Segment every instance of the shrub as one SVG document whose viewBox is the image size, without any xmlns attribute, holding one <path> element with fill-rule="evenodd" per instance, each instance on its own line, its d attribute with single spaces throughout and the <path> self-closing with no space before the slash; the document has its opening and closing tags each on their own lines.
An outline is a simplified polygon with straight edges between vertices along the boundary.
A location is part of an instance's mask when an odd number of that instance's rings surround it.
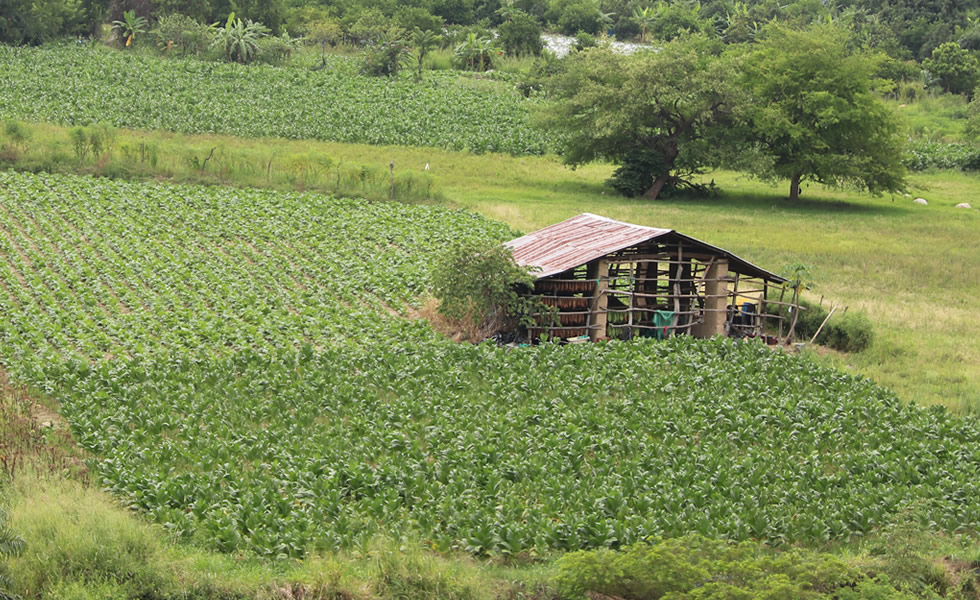
<svg viewBox="0 0 980 600">
<path fill-rule="evenodd" d="M 906 168 L 913 171 L 918 171 L 930 169 L 953 169 L 976 170 L 980 164 L 980 151 L 975 146 L 961 143 L 945 143 L 920 140 L 910 140 L 903 161 Z M 970 125 L 974 121 L 968 120 L 966 129 L 967 135 L 972 135 L 973 130 L 980 131 L 980 126 Z"/>
<path fill-rule="evenodd" d="M 850 352 L 859 352 L 867 348 L 872 344 L 874 337 L 872 325 L 867 316 L 862 313 L 851 312 L 845 314 L 838 320 L 832 317 L 825 327 L 826 334 L 822 333 L 821 336 L 826 335 L 827 339 L 826 344 L 841 351 Z"/>
<path fill-rule="evenodd" d="M 212 33 L 208 27 L 189 17 L 178 13 L 162 16 L 151 32 L 156 38 L 158 47 L 162 50 L 167 52 L 178 51 L 181 55 L 198 54 L 206 50 L 211 40 Z"/>
<path fill-rule="evenodd" d="M 602 28 L 601 15 L 595 3 L 584 0 L 566 5 L 557 22 L 558 27 L 562 34 L 574 35 L 581 30 L 596 36 Z"/>
<path fill-rule="evenodd" d="M 412 31 L 417 28 L 423 31 L 431 31 L 438 34 L 442 32 L 444 25 L 442 18 L 432 14 L 424 8 L 408 6 L 400 6 L 394 14 L 394 20 L 398 26 L 407 31 Z"/>
<path fill-rule="evenodd" d="M 873 327 L 867 316 L 863 313 L 851 311 L 843 314 L 835 313 L 826 323 L 815 341 L 816 343 L 846 352 L 859 352 L 865 350 L 873 343 L 874 337 Z M 802 300 L 799 305 L 805 310 L 801 311 L 796 324 L 795 335 L 798 340 L 809 341 L 817 331 L 828 315 L 828 311 L 821 306 Z M 789 319 L 789 312 L 784 310 L 782 314 Z"/>
<path fill-rule="evenodd" d="M 464 242 L 450 249 L 434 266 L 432 278 L 433 295 L 440 301 L 439 313 L 459 326 L 468 339 L 483 339 L 496 332 L 530 318 L 535 303 L 521 296 L 518 290 L 522 287 L 530 288 L 533 284 L 533 278 L 527 269 L 518 266 L 514 261 L 510 250 L 501 245 L 484 242 Z"/>
<path fill-rule="evenodd" d="M 592 35 L 581 30 L 576 36 L 574 46 L 577 51 L 581 51 L 587 48 L 597 47 L 597 39 Z"/>
<path fill-rule="evenodd" d="M 506 53 L 512 55 L 531 55 L 536 56 L 540 55 L 543 47 L 541 36 L 541 29 L 537 22 L 530 15 L 518 10 L 509 20 L 501 24 L 498 29 L 498 40 Z"/>
<path fill-rule="evenodd" d="M 23 151 L 26 147 L 27 143 L 32 137 L 32 132 L 29 126 L 19 121 L 11 119 L 4 122 L 3 127 L 3 135 L 12 147 L 17 150 Z"/>
<path fill-rule="evenodd" d="M 563 556 L 557 562 L 556 588 L 561 598 L 582 598 L 590 591 L 594 595 L 627 598 L 635 600 L 652 600 L 663 597 L 682 598 L 833 598 L 843 586 L 862 585 L 868 578 L 832 555 L 803 552 L 796 550 L 776 554 L 755 543 L 734 544 L 698 537 L 689 537 L 662 541 L 653 545 L 637 544 L 620 551 L 603 550 L 574 552 Z"/>
</svg>

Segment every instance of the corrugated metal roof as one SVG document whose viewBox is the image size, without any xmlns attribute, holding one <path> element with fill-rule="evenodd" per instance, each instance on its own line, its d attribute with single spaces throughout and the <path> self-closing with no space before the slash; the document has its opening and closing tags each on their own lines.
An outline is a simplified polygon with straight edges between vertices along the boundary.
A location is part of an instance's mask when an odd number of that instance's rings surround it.
<svg viewBox="0 0 980 600">
<path fill-rule="evenodd" d="M 631 224 L 588 213 L 584 213 L 508 242 L 504 245 L 511 248 L 516 262 L 522 266 L 533 266 L 540 269 L 534 276 L 541 278 L 559 273 L 619 250 L 633 246 L 671 232 L 669 229 L 659 229 Z"/>
<path fill-rule="evenodd" d="M 754 265 L 722 249 L 670 229 L 663 229 L 631 224 L 588 213 L 584 213 L 505 243 L 513 252 L 515 261 L 522 266 L 531 266 L 539 268 L 534 274 L 538 279 L 555 275 L 609 254 L 659 238 L 680 239 L 711 254 L 728 257 L 731 271 L 777 281 L 785 281 L 781 277 Z"/>
</svg>

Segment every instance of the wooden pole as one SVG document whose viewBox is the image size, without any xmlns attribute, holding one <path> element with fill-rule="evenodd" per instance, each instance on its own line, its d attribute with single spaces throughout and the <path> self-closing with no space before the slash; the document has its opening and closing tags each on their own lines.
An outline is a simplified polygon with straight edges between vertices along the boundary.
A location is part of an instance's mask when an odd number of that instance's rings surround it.
<svg viewBox="0 0 980 600">
<path fill-rule="evenodd" d="M 594 341 L 607 337 L 608 301 L 607 288 L 610 262 L 604 257 L 589 265 L 589 277 L 595 281 L 595 285 L 590 308 L 592 314 L 589 320 L 592 327 L 589 331 L 590 339 Z"/>
<path fill-rule="evenodd" d="M 831 310 L 827 316 L 818 328 L 816 332 L 811 339 L 809 343 L 813 344 L 821 332 L 826 323 L 827 323 L 836 310 L 837 310 L 838 306 L 834 305 Z"/>
</svg>

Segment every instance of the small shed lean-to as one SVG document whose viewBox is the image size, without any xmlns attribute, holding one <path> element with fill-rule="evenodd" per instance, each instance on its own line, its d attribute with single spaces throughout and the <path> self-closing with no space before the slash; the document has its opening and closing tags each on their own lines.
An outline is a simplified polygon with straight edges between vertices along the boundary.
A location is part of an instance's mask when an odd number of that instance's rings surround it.
<svg viewBox="0 0 980 600">
<path fill-rule="evenodd" d="M 631 224 L 584 212 L 577 216 L 507 242 L 518 265 L 532 267 L 536 279 L 533 294 L 555 309 L 555 314 L 538 314 L 538 325 L 529 332 L 534 337 L 542 333 L 566 339 L 587 336 L 593 340 L 639 336 L 662 337 L 684 333 L 702 338 L 716 335 L 761 336 L 764 332 L 783 333 L 785 306 L 792 306 L 792 291 L 786 287 L 787 280 L 738 257 L 732 253 L 672 230 Z"/>
</svg>

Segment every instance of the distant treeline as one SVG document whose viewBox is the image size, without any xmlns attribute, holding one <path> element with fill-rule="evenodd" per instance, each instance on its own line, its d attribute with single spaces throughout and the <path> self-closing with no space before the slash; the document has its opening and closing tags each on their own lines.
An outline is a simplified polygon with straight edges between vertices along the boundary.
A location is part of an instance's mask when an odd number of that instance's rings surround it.
<svg viewBox="0 0 980 600">
<path fill-rule="evenodd" d="M 670 40 L 684 32 L 701 31 L 733 43 L 750 41 L 766 23 L 777 21 L 801 27 L 817 21 L 841 21 L 853 28 L 864 45 L 903 60 L 928 58 L 934 49 L 946 42 L 955 42 L 967 50 L 980 50 L 980 21 L 972 18 L 977 8 L 965 0 L 795 0 L 787 3 L 776 0 L 665 0 L 188 0 L 6 0 L 0 4 L 0 42 L 12 44 L 35 44 L 66 35 L 89 36 L 99 34 L 103 25 L 123 18 L 123 13 L 130 10 L 152 23 L 163 15 L 180 13 L 203 23 L 224 22 L 232 11 L 239 17 L 263 23 L 275 33 L 303 34 L 310 23 L 331 20 L 346 33 L 360 20 L 385 18 L 409 29 L 455 25 L 495 27 L 519 12 L 530 16 L 545 28 L 573 35 L 579 32 L 612 34 L 618 39 Z"/>
</svg>

